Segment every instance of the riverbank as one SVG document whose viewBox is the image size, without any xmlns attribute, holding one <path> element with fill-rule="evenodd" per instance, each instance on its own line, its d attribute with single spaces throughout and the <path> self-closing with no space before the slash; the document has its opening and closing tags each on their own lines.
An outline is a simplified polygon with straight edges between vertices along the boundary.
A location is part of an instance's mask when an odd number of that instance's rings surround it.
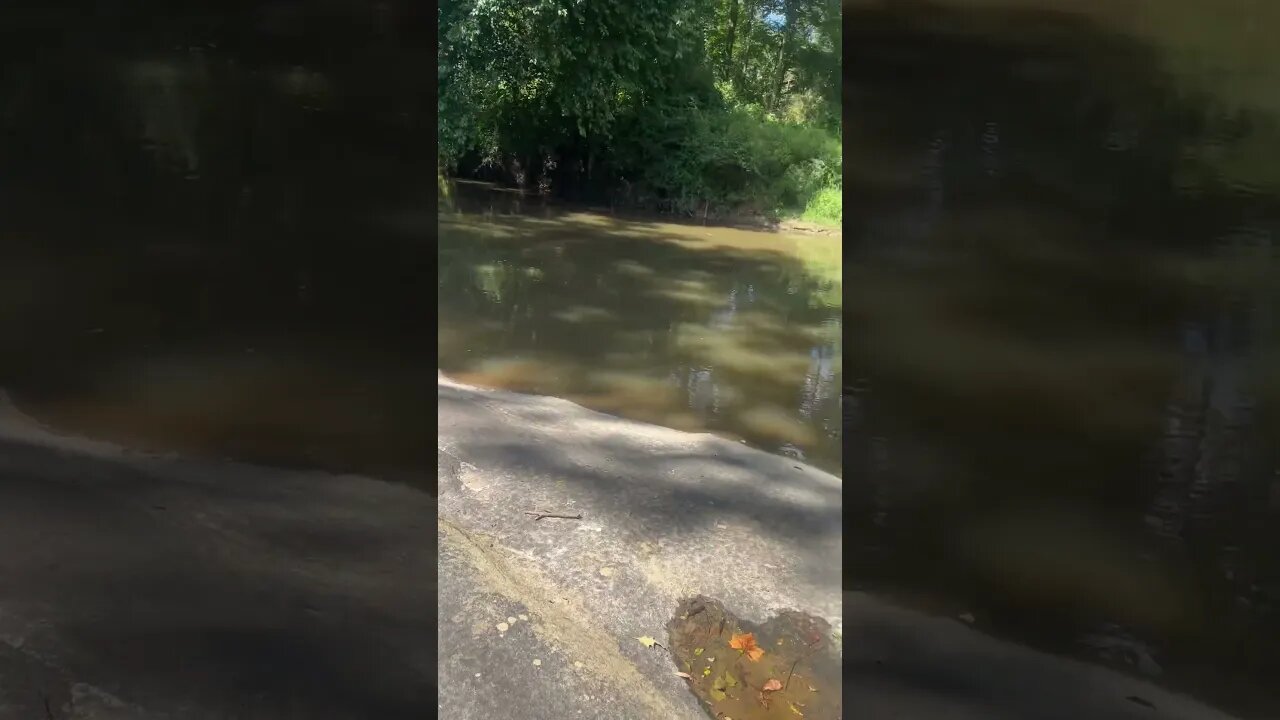
<svg viewBox="0 0 1280 720">
<path fill-rule="evenodd" d="M 797 215 L 770 217 L 757 213 L 734 213 L 726 214 L 665 212 L 638 206 L 609 206 L 569 201 L 513 186 L 505 186 L 490 182 L 453 178 L 448 178 L 445 182 L 452 187 L 447 191 L 438 183 L 437 203 L 441 209 L 453 207 L 469 212 L 486 212 L 504 214 L 525 214 L 531 204 L 563 213 L 590 213 L 609 216 L 618 220 L 633 222 L 656 222 L 664 224 L 709 227 L 780 233 L 801 233 L 841 239 L 842 227 L 838 224 L 823 223 L 806 220 Z"/>
<path fill-rule="evenodd" d="M 787 233 L 805 233 L 838 239 L 842 238 L 842 228 L 838 226 L 812 222 L 797 218 L 783 218 L 769 228 L 776 232 Z"/>
</svg>

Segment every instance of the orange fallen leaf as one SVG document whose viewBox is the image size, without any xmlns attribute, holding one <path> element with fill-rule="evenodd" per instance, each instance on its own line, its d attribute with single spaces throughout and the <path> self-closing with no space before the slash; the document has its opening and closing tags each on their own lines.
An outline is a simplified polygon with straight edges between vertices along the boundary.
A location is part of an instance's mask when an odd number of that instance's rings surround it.
<svg viewBox="0 0 1280 720">
<path fill-rule="evenodd" d="M 765 654 L 763 649 L 759 648 L 756 644 L 753 632 L 752 633 L 736 634 L 732 636 L 729 644 L 731 648 L 738 649 L 747 655 L 750 660 L 757 661 Z"/>
<path fill-rule="evenodd" d="M 779 680 L 771 678 L 763 685 L 762 690 L 765 692 L 771 692 L 780 690 L 783 686 Z"/>
</svg>

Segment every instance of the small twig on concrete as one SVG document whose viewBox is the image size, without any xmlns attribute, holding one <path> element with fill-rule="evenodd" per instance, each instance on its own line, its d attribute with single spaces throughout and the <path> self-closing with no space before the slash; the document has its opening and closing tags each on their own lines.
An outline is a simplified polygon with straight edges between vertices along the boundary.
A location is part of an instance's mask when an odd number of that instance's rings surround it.
<svg viewBox="0 0 1280 720">
<path fill-rule="evenodd" d="M 790 681 L 794 673 L 794 670 L 801 658 L 797 658 L 792 664 L 790 670 L 788 674 L 787 679 L 783 686 L 783 690 L 784 692 L 788 689 Z"/>
<path fill-rule="evenodd" d="M 575 520 L 579 520 L 583 519 L 583 515 L 579 513 L 575 515 L 560 514 L 544 511 L 524 511 L 525 514 L 534 516 L 535 521 L 545 518 L 571 519 Z"/>
</svg>

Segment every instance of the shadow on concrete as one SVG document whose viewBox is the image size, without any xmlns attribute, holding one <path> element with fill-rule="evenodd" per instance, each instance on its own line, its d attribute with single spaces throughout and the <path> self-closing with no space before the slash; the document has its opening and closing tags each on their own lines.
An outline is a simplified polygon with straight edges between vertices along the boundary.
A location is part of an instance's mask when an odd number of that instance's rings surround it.
<svg viewBox="0 0 1280 720">
<path fill-rule="evenodd" d="M 235 465 L 204 467 L 182 462 L 116 461 L 6 441 L 0 442 L 0 569 L 0 637 L 37 667 L 48 686 L 23 689 L 50 697 L 56 707 L 69 700 L 71 684 L 86 683 L 156 716 L 231 716 L 249 718 L 416 718 L 430 712 L 434 696 L 434 575 L 430 526 L 435 506 L 425 494 L 404 487 L 350 477 L 291 474 Z"/>
<path fill-rule="evenodd" d="M 507 393 L 482 400 L 472 390 L 440 386 L 438 392 L 443 441 L 457 457 L 476 463 L 482 473 L 511 478 L 530 498 L 539 495 L 541 486 L 566 486 L 566 494 L 615 535 L 674 548 L 689 544 L 680 542 L 722 523 L 748 526 L 753 534 L 803 548 L 809 538 L 814 551 L 786 561 L 798 564 L 802 577 L 820 587 L 835 581 L 838 561 L 828 555 L 831 539 L 841 536 L 841 488 L 832 476 L 812 477 L 814 470 L 780 457 L 768 456 L 710 436 L 686 436 L 685 447 L 674 446 L 669 439 L 656 445 L 637 440 L 638 431 L 629 428 L 626 435 L 584 437 L 578 427 L 566 426 L 566 415 L 539 409 L 547 400 Z M 542 441 L 547 427 L 574 436 L 563 445 Z M 537 434 L 523 434 L 507 424 L 538 428 Z M 501 405 L 500 416 L 490 416 L 489 404 Z M 600 416 L 605 422 L 616 422 L 616 418 Z M 702 550 L 703 540 L 693 544 Z"/>
</svg>

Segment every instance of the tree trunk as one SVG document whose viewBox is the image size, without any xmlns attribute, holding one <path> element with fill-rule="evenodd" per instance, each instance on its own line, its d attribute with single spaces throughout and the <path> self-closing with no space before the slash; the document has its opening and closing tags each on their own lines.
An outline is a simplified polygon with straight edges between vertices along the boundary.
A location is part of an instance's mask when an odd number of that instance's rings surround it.
<svg viewBox="0 0 1280 720">
<path fill-rule="evenodd" d="M 783 102 L 783 89 L 790 59 L 791 46 L 797 23 L 797 16 L 795 0 L 784 0 L 784 11 L 785 23 L 781 30 L 777 71 L 770 105 L 775 113 L 781 110 Z"/>
<path fill-rule="evenodd" d="M 777 113 L 781 108 L 781 100 L 782 88 L 785 79 L 786 67 L 787 36 L 784 31 L 779 48 L 776 77 L 770 95 L 769 107 L 772 112 Z"/>
<path fill-rule="evenodd" d="M 736 39 L 736 32 L 739 14 L 740 4 L 740 0 L 728 0 L 730 6 L 729 21 L 725 56 L 724 60 L 726 77 L 734 78 L 733 59 L 734 47 Z"/>
</svg>

